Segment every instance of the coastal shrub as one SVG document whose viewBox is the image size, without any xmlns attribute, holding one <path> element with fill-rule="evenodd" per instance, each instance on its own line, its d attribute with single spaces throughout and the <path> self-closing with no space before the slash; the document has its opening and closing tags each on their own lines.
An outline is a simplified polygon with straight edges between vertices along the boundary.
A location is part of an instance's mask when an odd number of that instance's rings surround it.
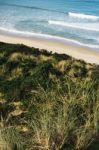
<svg viewBox="0 0 99 150">
<path fill-rule="evenodd" d="M 36 69 L 35 70 L 33 74 L 33 79 L 35 80 L 36 84 L 39 84 L 45 88 L 47 87 L 45 86 L 51 86 L 51 80 L 49 78 L 49 74 L 53 69 L 53 67 L 51 63 L 49 62 L 45 62 L 47 61 L 40 63 Z"/>
<path fill-rule="evenodd" d="M 60 54 L 54 53 L 53 56 L 57 61 L 66 60 L 72 59 L 71 58 L 71 57 L 65 54 Z"/>
<path fill-rule="evenodd" d="M 17 67 L 18 67 L 19 63 L 19 61 L 7 61 L 6 65 L 6 69 L 5 67 L 6 71 L 5 69 L 6 73 L 8 72 L 9 73 L 10 72 Z"/>
<path fill-rule="evenodd" d="M 0 65 L 5 64 L 7 60 L 7 58 L 3 56 L 0 56 Z"/>
<path fill-rule="evenodd" d="M 22 68 L 23 75 L 28 76 L 29 75 L 31 71 L 29 70 L 33 70 L 37 65 L 36 61 L 30 59 L 27 59 L 23 60 L 20 64 L 21 69 Z"/>
<path fill-rule="evenodd" d="M 41 52 L 43 55 L 48 56 L 48 57 L 52 55 L 52 52 L 50 52 L 46 50 L 42 49 Z"/>
<path fill-rule="evenodd" d="M 42 54 L 41 53 L 38 48 L 32 48 L 32 53 L 34 56 L 38 56 Z"/>
</svg>

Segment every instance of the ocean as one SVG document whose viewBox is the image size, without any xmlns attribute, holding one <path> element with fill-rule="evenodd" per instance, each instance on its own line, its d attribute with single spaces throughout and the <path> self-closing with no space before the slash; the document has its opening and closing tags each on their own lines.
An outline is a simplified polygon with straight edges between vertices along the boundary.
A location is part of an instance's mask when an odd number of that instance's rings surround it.
<svg viewBox="0 0 99 150">
<path fill-rule="evenodd" d="M 54 37 L 64 38 L 73 41 L 77 43 L 91 47 L 99 48 L 99 0 L 35 0 L 0 0 L 0 30 L 3 31 L 7 31 L 19 33 L 30 34 L 34 34 L 32 33 L 50 36 L 56 36 Z"/>
</svg>

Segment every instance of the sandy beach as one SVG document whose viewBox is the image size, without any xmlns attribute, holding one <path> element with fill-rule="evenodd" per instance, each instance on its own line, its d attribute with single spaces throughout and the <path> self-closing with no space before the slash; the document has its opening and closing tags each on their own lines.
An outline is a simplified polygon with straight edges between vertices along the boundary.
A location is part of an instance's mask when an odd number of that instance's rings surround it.
<svg viewBox="0 0 99 150">
<path fill-rule="evenodd" d="M 63 53 L 71 56 L 77 59 L 80 59 L 85 61 L 89 63 L 94 63 L 99 65 L 99 49 L 90 48 L 86 46 L 86 47 L 82 45 L 66 40 L 63 38 L 54 37 L 45 35 L 43 36 L 39 34 L 38 35 L 36 34 L 30 35 L 26 34 L 28 35 L 17 34 L 13 32 L 11 35 L 10 32 L 5 33 L 7 32 L 0 31 L 0 41 L 3 42 L 17 44 L 23 44 L 28 46 L 37 48 L 41 49 L 45 49 L 49 51 L 60 53 Z"/>
</svg>

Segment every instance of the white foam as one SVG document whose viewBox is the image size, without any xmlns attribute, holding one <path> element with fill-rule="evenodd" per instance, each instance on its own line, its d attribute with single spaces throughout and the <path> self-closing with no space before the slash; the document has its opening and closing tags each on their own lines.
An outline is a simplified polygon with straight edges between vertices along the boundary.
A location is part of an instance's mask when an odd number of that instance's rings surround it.
<svg viewBox="0 0 99 150">
<path fill-rule="evenodd" d="M 58 21 L 50 20 L 48 21 L 49 23 L 50 24 L 62 26 L 65 26 L 66 27 L 79 29 L 88 30 L 95 31 L 99 31 L 99 23 L 90 23 L 92 24 L 88 23 L 66 23 L 68 22 Z"/>
<path fill-rule="evenodd" d="M 68 13 L 70 17 L 73 17 L 81 19 L 85 19 L 94 20 L 94 21 L 99 19 L 99 17 L 97 16 L 91 15 L 87 15 L 85 14 L 75 13 L 70 12 Z"/>
</svg>

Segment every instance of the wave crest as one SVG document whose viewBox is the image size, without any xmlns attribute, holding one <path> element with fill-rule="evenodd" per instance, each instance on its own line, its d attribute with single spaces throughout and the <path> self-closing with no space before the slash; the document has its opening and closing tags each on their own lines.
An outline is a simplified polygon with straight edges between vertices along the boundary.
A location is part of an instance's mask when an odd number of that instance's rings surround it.
<svg viewBox="0 0 99 150">
<path fill-rule="evenodd" d="M 71 17 L 80 18 L 78 19 L 82 19 L 95 20 L 93 21 L 99 20 L 99 17 L 98 16 L 90 15 L 83 14 L 79 13 L 74 13 L 70 12 L 67 14 Z"/>
<path fill-rule="evenodd" d="M 99 31 L 99 24 L 97 23 L 92 23 L 94 24 L 86 23 L 88 24 L 84 23 L 83 24 L 81 23 L 71 23 L 71 24 L 66 22 L 60 21 L 49 20 L 48 23 L 54 25 L 64 26 L 70 28 L 79 29 L 86 30 L 95 31 Z"/>
</svg>

